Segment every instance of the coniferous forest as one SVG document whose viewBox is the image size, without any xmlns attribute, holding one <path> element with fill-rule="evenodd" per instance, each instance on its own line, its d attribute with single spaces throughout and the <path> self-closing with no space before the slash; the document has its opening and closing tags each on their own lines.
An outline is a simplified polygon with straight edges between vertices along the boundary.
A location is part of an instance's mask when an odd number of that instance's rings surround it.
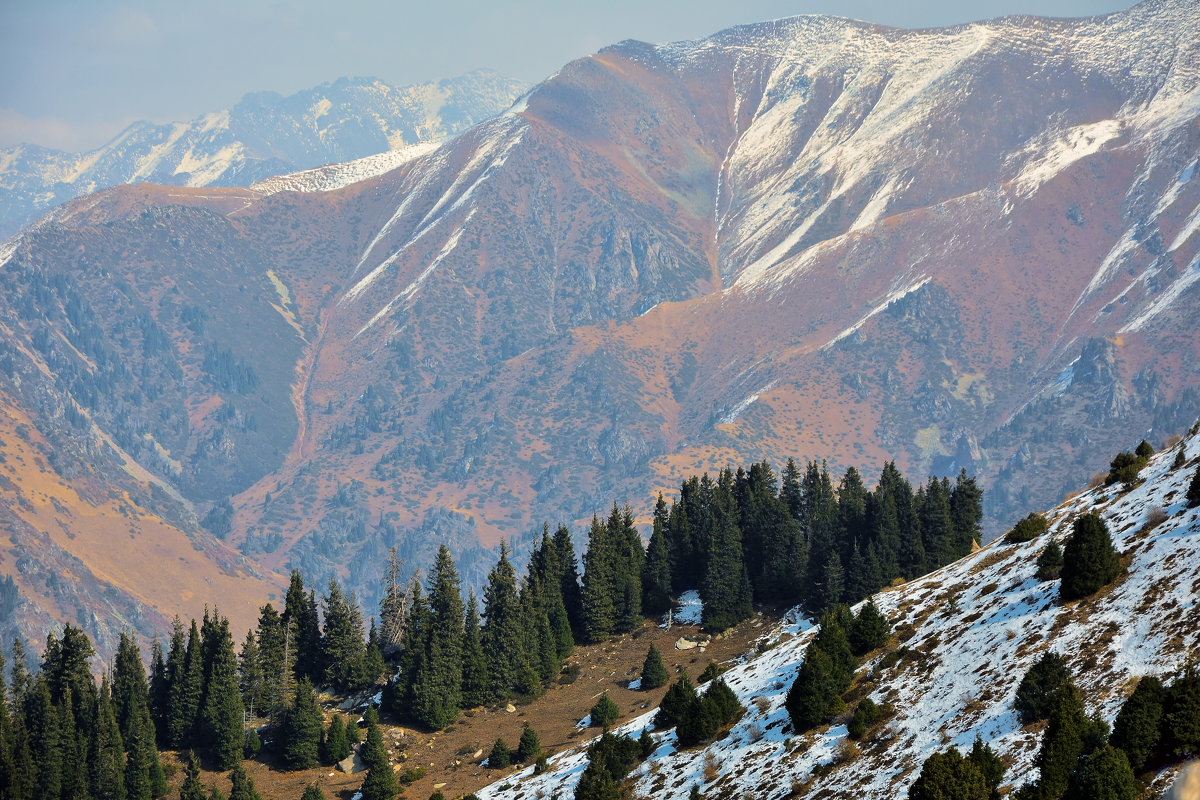
<svg viewBox="0 0 1200 800">
<path fill-rule="evenodd" d="M 629 508 L 615 505 L 604 519 L 593 516 L 581 560 L 568 527 L 544 528 L 520 575 L 505 545 L 482 590 L 482 602 L 463 588 L 449 550 L 444 545 L 423 576 L 405 577 L 393 553 L 378 617 L 366 621 L 356 597 L 333 579 L 320 595 L 294 571 L 281 610 L 267 602 L 237 651 L 228 621 L 215 609 L 186 626 L 178 618 L 165 641 L 151 641 L 148 671 L 134 636 L 124 636 L 114 664 L 97 681 L 88 668 L 95 652 L 82 630 L 69 624 L 47 639 L 39 669 L 29 672 L 23 643 L 13 642 L 11 676 L 0 695 L 0 794 L 4 798 L 152 798 L 167 791 L 157 750 L 193 751 L 215 769 L 228 770 L 259 754 L 266 739 L 286 768 L 305 769 L 346 757 L 353 726 L 336 717 L 325 726 L 314 686 L 348 694 L 384 681 L 381 713 L 430 731 L 452 725 L 462 709 L 537 696 L 559 672 L 576 643 L 598 643 L 666 612 L 680 593 L 696 589 L 703 601 L 703 626 L 716 633 L 751 616 L 753 604 L 802 605 L 815 616 L 845 607 L 900 579 L 911 579 L 970 552 L 980 533 L 982 493 L 972 478 L 934 479 L 914 490 L 892 463 L 885 464 L 875 490 L 868 490 L 853 467 L 835 484 L 825 466 L 810 462 L 803 471 L 790 459 L 779 478 L 766 462 L 685 480 L 670 505 L 660 494 L 645 546 Z M 695 717 L 715 730 L 735 712 L 737 703 L 715 690 L 688 700 L 707 713 Z M 363 785 L 378 797 L 393 797 L 388 778 L 380 773 Z M 705 728 L 688 736 L 699 741 L 712 732 Z"/>
</svg>

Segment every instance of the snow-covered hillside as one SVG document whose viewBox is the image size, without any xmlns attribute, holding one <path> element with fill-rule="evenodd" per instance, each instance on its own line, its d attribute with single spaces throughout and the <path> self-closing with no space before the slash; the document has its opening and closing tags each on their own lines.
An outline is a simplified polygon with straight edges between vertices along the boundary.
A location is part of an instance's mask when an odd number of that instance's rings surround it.
<svg viewBox="0 0 1200 800">
<path fill-rule="evenodd" d="M 805 622 L 779 625 L 761 640 L 770 650 L 748 657 L 723 676 L 748 710 L 728 735 L 708 747 L 678 752 L 674 732 L 658 733 L 658 750 L 634 772 L 638 796 L 683 799 L 694 784 L 708 797 L 781 797 L 794 787 L 822 797 L 903 797 L 926 756 L 952 745 L 967 751 L 977 733 L 1011 763 L 1003 783 L 1016 787 L 1035 777 L 1041 725 L 1022 728 L 1012 705 L 1019 679 L 1047 648 L 1067 658 L 1089 712 L 1099 712 L 1110 725 L 1139 675 L 1168 676 L 1200 647 L 1200 509 L 1186 509 L 1186 487 L 1200 460 L 1200 437 L 1186 439 L 1186 467 L 1172 470 L 1175 447 L 1156 455 L 1142 472 L 1143 484 L 1123 495 L 1117 486 L 1088 490 L 1049 512 L 1050 532 L 1038 539 L 1018 546 L 996 542 L 938 572 L 876 596 L 897 634 L 891 644 L 860 668 L 856 676 L 864 695 L 893 705 L 897 714 L 858 743 L 849 742 L 842 722 L 804 735 L 793 734 L 783 700 L 815 630 Z M 1064 606 L 1058 599 L 1059 581 L 1041 582 L 1035 577 L 1037 556 L 1050 539 L 1066 540 L 1073 518 L 1094 510 L 1104 518 L 1128 568 L 1125 574 L 1091 598 Z M 542 796 L 568 797 L 586 763 L 587 742 L 550 760 L 550 770 L 538 777 L 526 769 L 478 793 L 481 798 L 527 800 Z M 652 721 L 653 711 L 620 727 L 635 737 Z M 815 766 L 834 764 L 819 778 L 811 775 Z M 1164 789 L 1170 776 L 1161 776 L 1156 786 Z"/>
<path fill-rule="evenodd" d="M 102 148 L 86 153 L 66 153 L 26 144 L 0 148 L 0 236 L 7 235 L 53 205 L 113 185 L 142 182 L 192 186 L 245 186 L 272 176 L 334 163 L 350 161 L 452 136 L 503 111 L 525 88 L 524 84 L 487 70 L 479 70 L 459 77 L 398 88 L 371 78 L 342 79 L 285 97 L 272 92 L 249 93 L 234 108 L 210 113 L 191 121 L 162 124 L 138 121 Z"/>
</svg>

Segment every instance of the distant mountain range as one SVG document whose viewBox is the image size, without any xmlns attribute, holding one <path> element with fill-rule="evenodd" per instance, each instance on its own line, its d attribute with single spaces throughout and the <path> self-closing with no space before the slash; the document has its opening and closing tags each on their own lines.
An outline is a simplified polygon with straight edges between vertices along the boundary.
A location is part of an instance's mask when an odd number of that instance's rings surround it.
<svg viewBox="0 0 1200 800">
<path fill-rule="evenodd" d="M 374 78 L 345 78 L 285 97 L 271 91 L 248 94 L 234 108 L 210 113 L 191 121 L 166 124 L 136 122 L 104 147 L 87 153 L 68 153 L 27 144 L 0 148 L 0 237 L 9 235 L 52 206 L 108 186 L 139 182 L 183 186 L 246 186 L 267 177 L 382 153 L 415 143 L 432 141 L 454 135 L 506 109 L 528 86 L 486 69 L 458 77 L 397 88 Z"/>
<path fill-rule="evenodd" d="M 889 458 L 907 474 L 974 472 L 984 486 L 988 532 L 997 533 L 1031 508 L 1050 506 L 1144 436 L 1156 443 L 1200 417 L 1200 179 L 1200 46 L 1197 4 L 1151 0 L 1124 12 L 1077 21 L 1018 17 L 937 30 L 906 31 L 820 16 L 736 27 L 703 40 L 657 46 L 626 41 L 569 64 L 501 114 L 446 140 L 239 188 L 120 185 L 62 205 L 4 245 L 0 269 L 0 444 L 23 451 L 1 466 L 0 516 L 28 534 L 0 556 L 31 608 L 56 570 L 32 537 L 43 535 L 91 575 L 42 605 L 48 615 L 88 613 L 134 595 L 163 614 L 184 601 L 140 594 L 113 562 L 155 555 L 148 536 L 127 553 L 107 549 L 85 498 L 107 498 L 118 533 L 149 513 L 225 564 L 277 586 L 294 566 L 319 586 L 335 571 L 371 605 L 389 547 L 423 565 L 447 541 L 468 583 L 495 562 L 485 548 L 540 532 L 542 521 L 579 524 L 626 500 L 644 521 L 658 491 L 673 492 L 686 475 L 759 460 L 826 459 L 835 476 L 854 464 L 871 482 Z M 176 550 L 161 569 L 186 581 Z M 45 479 L 17 481 L 39 457 Z M 235 620 L 254 608 L 221 608 Z"/>
</svg>

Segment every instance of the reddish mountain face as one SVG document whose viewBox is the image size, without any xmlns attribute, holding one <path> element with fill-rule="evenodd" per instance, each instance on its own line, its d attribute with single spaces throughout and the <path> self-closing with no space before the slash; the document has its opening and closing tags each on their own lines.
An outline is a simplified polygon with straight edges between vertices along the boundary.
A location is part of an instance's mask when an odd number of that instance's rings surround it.
<svg viewBox="0 0 1200 800">
<path fill-rule="evenodd" d="M 890 457 L 911 475 L 969 469 L 984 480 L 992 531 L 1032 505 L 1047 505 L 1138 439 L 1182 431 L 1199 413 L 1196 312 L 1200 271 L 1200 105 L 1196 7 L 1154 1 L 1111 16 L 1072 21 L 1013 18 L 943 30 L 903 31 L 816 16 L 736 28 L 702 41 L 656 47 L 629 41 L 568 65 L 512 110 L 377 177 L 318 193 L 299 178 L 238 190 L 121 187 L 70 203 L 10 244 L 4 255 L 0 386 L 50 443 L 58 476 L 91 469 L 148 496 L 145 480 L 108 466 L 121 455 L 160 479 L 163 515 L 201 540 L 196 516 L 257 564 L 270 582 L 294 565 L 319 580 L 337 570 L 371 599 L 384 552 L 395 543 L 418 567 L 441 541 L 451 540 L 469 577 L 490 566 L 485 547 L 627 501 L 640 512 L 687 474 L 755 460 L 826 459 L 835 472 L 853 464 L 871 475 Z M 11 513 L 28 493 L 18 486 L 2 496 Z"/>
</svg>

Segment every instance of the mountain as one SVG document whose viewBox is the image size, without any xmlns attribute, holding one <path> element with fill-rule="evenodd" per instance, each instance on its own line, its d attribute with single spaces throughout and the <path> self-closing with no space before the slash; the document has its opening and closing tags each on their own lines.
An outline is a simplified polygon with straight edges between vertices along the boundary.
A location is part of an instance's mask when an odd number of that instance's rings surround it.
<svg viewBox="0 0 1200 800">
<path fill-rule="evenodd" d="M 803 735 L 793 732 L 783 701 L 816 628 L 802 617 L 763 632 L 759 647 L 722 676 L 747 710 L 727 735 L 706 746 L 678 751 L 674 730 L 656 735 L 656 751 L 632 774 L 637 795 L 683 800 L 695 784 L 705 797 L 779 796 L 780 789 L 804 787 L 798 796 L 830 798 L 904 797 L 927 757 L 952 745 L 966 754 L 978 734 L 1010 765 L 1000 787 L 1016 788 L 1037 777 L 1035 762 L 1045 724 L 1022 726 L 1012 704 L 1022 676 L 1047 650 L 1064 657 L 1089 713 L 1097 713 L 1110 725 L 1139 677 L 1152 675 L 1167 679 L 1200 651 L 1200 608 L 1196 593 L 1200 562 L 1200 508 L 1186 509 L 1185 492 L 1200 463 L 1200 438 L 1193 434 L 1182 443 L 1187 465 L 1173 470 L 1175 446 L 1156 455 L 1140 473 L 1140 485 L 1128 492 L 1117 485 L 1085 490 L 1048 512 L 1049 532 L 1025 544 L 994 543 L 940 570 L 875 596 L 896 634 L 891 644 L 871 656 L 857 671 L 858 685 L 853 695 L 892 705 L 896 713 L 858 742 L 849 741 L 844 718 Z M 1105 520 L 1125 567 L 1124 574 L 1092 597 L 1065 604 L 1058 599 L 1059 580 L 1037 580 L 1035 559 L 1052 538 L 1064 543 L 1075 519 L 1093 511 Z M 569 797 L 587 760 L 587 741 L 550 759 L 548 772 L 536 776 L 527 768 L 476 793 L 484 800 L 524 800 L 553 793 Z M 637 737 L 653 718 L 652 710 L 614 730 Z M 1150 796 L 1162 797 L 1174 778 L 1174 769 L 1156 776 Z"/>
<path fill-rule="evenodd" d="M 141 182 L 183 186 L 244 186 L 271 176 L 382 153 L 408 145 L 449 137 L 499 113 L 528 87 L 489 70 L 478 70 L 459 77 L 397 88 L 374 78 L 345 78 L 285 97 L 273 92 L 250 93 L 231 109 L 210 113 L 188 122 L 161 124 L 137 121 L 105 146 L 87 153 L 68 153 L 27 144 L 0 148 L 0 236 L 7 236 L 54 205 L 108 186 Z"/>
<path fill-rule="evenodd" d="M 502 114 L 437 145 L 239 188 L 118 186 L 66 203 L 5 244 L 0 259 L 0 391 L 54 455 L 53 470 L 67 484 L 89 474 L 110 492 L 156 500 L 160 515 L 185 534 L 204 524 L 272 582 L 294 566 L 320 586 L 337 571 L 372 609 L 386 552 L 395 544 L 411 564 L 428 564 L 438 543 L 449 541 L 466 582 L 477 582 L 494 560 L 486 549 L 511 538 L 520 545 L 546 521 L 578 523 L 627 500 L 644 521 L 656 495 L 693 473 L 761 460 L 826 459 L 834 475 L 853 465 L 870 478 L 891 458 L 906 474 L 976 472 L 984 486 L 988 533 L 1002 531 L 1029 508 L 1049 506 L 1143 436 L 1157 442 L 1200 416 L 1197 309 L 1200 245 L 1197 5 L 1152 0 L 1123 12 L 1078 21 L 1015 17 L 945 29 L 905 31 L 822 16 L 730 28 L 705 40 L 657 46 L 626 41 L 569 64 Z M 18 517 L 39 490 L 13 481 L 0 499 Z M 18 573 L 21 596 L 35 604 L 40 585 Z"/>
</svg>

